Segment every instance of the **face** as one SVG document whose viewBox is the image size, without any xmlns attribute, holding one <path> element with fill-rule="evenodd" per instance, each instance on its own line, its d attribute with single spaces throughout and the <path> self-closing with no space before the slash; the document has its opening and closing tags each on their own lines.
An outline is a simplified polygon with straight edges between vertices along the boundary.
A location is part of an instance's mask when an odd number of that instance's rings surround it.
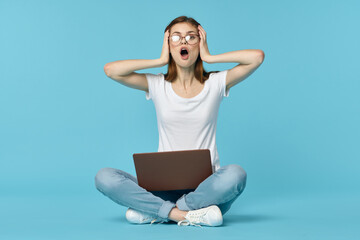
<svg viewBox="0 0 360 240">
<path fill-rule="evenodd" d="M 186 35 L 199 35 L 198 29 L 194 26 L 188 23 L 178 23 L 174 25 L 173 25 L 170 31 L 169 42 L 170 48 L 170 52 L 173 58 L 177 65 L 184 67 L 188 67 L 194 64 L 195 64 L 196 61 L 199 55 L 199 48 L 200 40 L 199 36 L 194 36 L 197 37 L 197 43 L 196 43 L 192 45 L 187 42 L 185 38 Z M 171 39 L 171 37 L 175 35 L 183 37 L 178 45 L 174 45 L 174 44 Z M 186 47 L 188 50 L 188 54 L 187 59 L 183 58 L 181 54 L 181 51 L 182 47 Z"/>
</svg>

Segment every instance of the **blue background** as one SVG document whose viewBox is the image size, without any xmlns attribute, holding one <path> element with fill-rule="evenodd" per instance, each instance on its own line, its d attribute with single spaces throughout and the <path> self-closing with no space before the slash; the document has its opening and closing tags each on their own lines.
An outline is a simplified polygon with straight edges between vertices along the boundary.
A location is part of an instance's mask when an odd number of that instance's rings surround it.
<svg viewBox="0 0 360 240">
<path fill-rule="evenodd" d="M 123 239 L 124 235 L 130 239 L 178 238 L 241 239 L 356 239 L 360 234 L 355 228 L 360 222 L 359 191 L 360 99 L 359 42 L 360 3 L 356 1 L 126 1 L 19 1 L 1 0 L 0 8 L 0 239 Z M 131 225 L 125 219 L 126 208 L 116 204 L 96 190 L 94 183 L 95 174 L 102 167 L 118 168 L 135 175 L 132 153 L 157 151 L 158 136 L 154 103 L 145 99 L 145 92 L 124 86 L 107 77 L 103 70 L 105 64 L 112 61 L 130 59 L 154 59 L 160 57 L 165 27 L 175 18 L 182 15 L 195 18 L 205 29 L 210 53 L 214 55 L 230 51 L 246 49 L 262 49 L 265 53 L 265 60 L 253 74 L 230 90 L 229 98 L 224 98 L 218 117 L 217 142 L 221 166 L 234 163 L 242 166 L 248 173 L 247 187 L 224 217 L 224 226 L 215 228 L 180 227 L 175 224 Z M 204 64 L 206 71 L 230 69 L 237 63 Z M 166 73 L 167 66 L 154 69 L 142 69 L 139 73 Z"/>
</svg>

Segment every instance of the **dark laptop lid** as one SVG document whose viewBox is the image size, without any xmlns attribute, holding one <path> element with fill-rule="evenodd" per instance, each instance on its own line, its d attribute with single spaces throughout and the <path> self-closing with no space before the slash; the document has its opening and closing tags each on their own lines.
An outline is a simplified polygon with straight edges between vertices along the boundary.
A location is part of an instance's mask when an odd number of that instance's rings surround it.
<svg viewBox="0 0 360 240">
<path fill-rule="evenodd" d="M 213 173 L 212 170 L 211 158 L 209 149 L 198 149 L 194 150 L 169 151 L 161 152 L 139 153 L 133 153 L 134 162 L 138 183 L 138 185 L 149 191 L 162 191 L 196 189 L 199 184 Z"/>
</svg>

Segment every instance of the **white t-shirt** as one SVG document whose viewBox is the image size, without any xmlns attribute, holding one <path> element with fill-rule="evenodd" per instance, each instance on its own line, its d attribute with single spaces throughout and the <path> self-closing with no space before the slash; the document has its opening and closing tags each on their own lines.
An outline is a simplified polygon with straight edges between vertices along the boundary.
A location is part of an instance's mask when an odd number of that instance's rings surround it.
<svg viewBox="0 0 360 240">
<path fill-rule="evenodd" d="M 217 171 L 220 167 L 219 158 L 216 143 L 216 131 L 218 111 L 222 99 L 229 96 L 229 90 L 226 92 L 226 75 L 229 70 L 226 70 L 215 73 L 211 73 L 208 80 L 205 81 L 205 86 L 199 94 L 192 98 L 184 98 L 176 94 L 172 87 L 171 83 L 165 80 L 163 73 L 154 74 L 150 73 L 146 73 L 146 78 L 148 82 L 149 93 L 145 92 L 147 100 L 152 99 L 155 106 L 156 111 L 159 136 L 159 141 L 158 152 L 167 151 L 202 149 L 209 149 L 210 151 L 213 172 Z"/>
</svg>

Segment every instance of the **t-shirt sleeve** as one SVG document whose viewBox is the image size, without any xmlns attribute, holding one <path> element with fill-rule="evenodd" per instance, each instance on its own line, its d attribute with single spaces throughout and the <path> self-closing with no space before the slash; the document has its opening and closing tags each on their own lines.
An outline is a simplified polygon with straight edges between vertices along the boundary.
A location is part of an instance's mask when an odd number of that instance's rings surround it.
<svg viewBox="0 0 360 240">
<path fill-rule="evenodd" d="M 157 88 L 159 84 L 159 74 L 146 73 L 145 75 L 147 80 L 148 86 L 148 92 L 145 92 L 146 101 L 147 100 L 153 99 L 156 94 Z"/>
<path fill-rule="evenodd" d="M 217 72 L 216 75 L 216 80 L 220 89 L 220 92 L 221 98 L 230 96 L 229 95 L 229 93 L 230 89 L 226 90 L 226 78 L 228 71 L 229 70 L 222 70 L 224 71 Z"/>
</svg>

